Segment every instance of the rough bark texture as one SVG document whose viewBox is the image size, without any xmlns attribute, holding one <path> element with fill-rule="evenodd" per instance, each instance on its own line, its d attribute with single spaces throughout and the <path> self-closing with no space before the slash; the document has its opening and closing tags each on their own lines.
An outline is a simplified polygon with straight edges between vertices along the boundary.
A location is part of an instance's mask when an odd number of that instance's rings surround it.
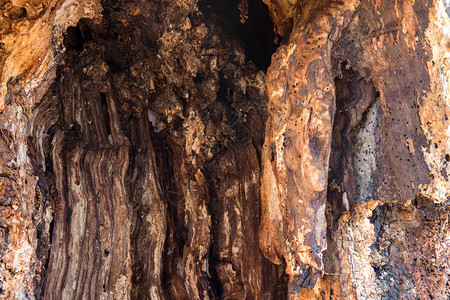
<svg viewBox="0 0 450 300">
<path fill-rule="evenodd" d="M 450 20 L 447 11 L 450 4 L 442 0 L 408 0 L 388 1 L 366 0 L 323 1 L 252 0 L 114 1 L 104 0 L 0 1 L 0 298 L 7 299 L 445 299 L 450 298 L 449 163 Z"/>
<path fill-rule="evenodd" d="M 284 256 L 290 278 L 289 291 L 293 297 L 380 298 L 447 298 L 450 292 L 447 279 L 449 254 L 446 204 L 448 192 L 447 165 L 448 137 L 445 133 L 448 127 L 446 94 L 448 37 L 448 19 L 443 2 L 423 1 L 343 1 L 318 4 L 313 10 L 307 8 L 292 17 L 294 25 L 287 44 L 279 48 L 268 71 L 269 116 L 262 161 L 262 194 L 263 214 L 260 244 L 266 256 L 278 264 Z M 410 260 L 408 256 L 421 256 L 420 260 Z M 328 228 L 328 245 L 323 240 Z M 427 231 L 429 238 L 419 239 Z M 394 227 L 391 222 L 405 218 L 409 220 L 397 221 Z M 318 275 L 325 274 L 319 285 Z M 438 227 L 441 235 L 433 234 Z"/>
</svg>

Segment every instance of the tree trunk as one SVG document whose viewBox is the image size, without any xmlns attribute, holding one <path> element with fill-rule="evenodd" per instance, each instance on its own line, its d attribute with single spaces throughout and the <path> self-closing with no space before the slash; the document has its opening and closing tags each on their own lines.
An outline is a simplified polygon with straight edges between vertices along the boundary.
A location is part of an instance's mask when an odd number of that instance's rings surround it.
<svg viewBox="0 0 450 300">
<path fill-rule="evenodd" d="M 40 1 L 0 0 L 0 299 L 450 299 L 450 232 L 448 228 L 450 184 L 450 109 L 448 89 L 450 85 L 450 4 L 443 0 L 392 1 L 356 0 L 331 1 L 243 0 L 169 0 L 139 1 L 53 0 Z"/>
</svg>

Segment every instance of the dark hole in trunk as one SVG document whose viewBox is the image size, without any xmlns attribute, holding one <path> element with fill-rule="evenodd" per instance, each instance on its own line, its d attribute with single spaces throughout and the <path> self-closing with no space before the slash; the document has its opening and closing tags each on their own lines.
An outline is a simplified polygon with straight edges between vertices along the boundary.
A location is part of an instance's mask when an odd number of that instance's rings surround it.
<svg viewBox="0 0 450 300">
<path fill-rule="evenodd" d="M 66 49 L 70 50 L 74 50 L 80 52 L 83 48 L 84 44 L 92 39 L 92 34 L 89 25 L 91 20 L 85 19 L 81 19 L 76 26 L 71 26 L 67 28 L 67 32 L 64 39 L 64 45 Z"/>
<path fill-rule="evenodd" d="M 260 69 L 265 71 L 270 64 L 272 55 L 276 50 L 278 46 L 278 38 L 274 30 L 274 24 L 271 22 L 267 6 L 260 0 L 243 0 L 242 3 L 247 3 L 247 14 L 239 10 L 240 0 L 201 0 L 198 5 L 200 9 L 206 16 L 209 19 L 222 28 L 229 36 L 238 41 L 240 45 L 244 48 L 247 59 L 251 61 Z"/>
</svg>

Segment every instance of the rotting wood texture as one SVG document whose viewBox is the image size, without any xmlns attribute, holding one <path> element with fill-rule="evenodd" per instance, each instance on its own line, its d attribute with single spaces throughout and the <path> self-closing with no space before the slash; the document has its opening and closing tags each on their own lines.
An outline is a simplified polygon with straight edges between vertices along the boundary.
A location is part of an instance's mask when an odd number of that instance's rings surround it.
<svg viewBox="0 0 450 300">
<path fill-rule="evenodd" d="M 280 263 L 283 255 L 287 265 L 286 271 L 290 277 L 289 294 L 299 294 L 303 287 L 310 289 L 314 287 L 323 272 L 322 252 L 327 248 L 326 237 L 326 221 L 325 212 L 327 200 L 327 178 L 335 104 L 335 95 L 333 77 L 331 70 L 331 51 L 333 43 L 350 19 L 358 2 L 354 1 L 343 4 L 334 4 L 326 8 L 326 13 L 315 18 L 304 28 L 296 27 L 287 46 L 280 47 L 272 60 L 272 64 L 268 71 L 267 80 L 270 116 L 267 122 L 266 133 L 262 162 L 262 192 L 263 218 L 260 233 L 260 243 L 264 253 L 274 262 Z"/>
<path fill-rule="evenodd" d="M 449 135 L 450 37 L 449 2 L 441 0 L 415 0 L 384 1 L 366 0 L 323 1 L 250 0 L 116 1 L 77 0 L 31 1 L 7 0 L 0 2 L 0 299 L 14 299 L 438 299 L 450 298 L 448 274 L 450 268 L 449 193 L 450 140 Z"/>
<path fill-rule="evenodd" d="M 409 290 L 396 282 L 395 274 L 401 274 L 401 280 L 409 286 L 419 286 L 424 279 L 413 275 L 407 264 L 387 271 L 385 265 L 396 255 L 385 252 L 385 244 L 380 244 L 383 234 L 371 224 L 388 221 L 379 211 L 386 211 L 382 204 L 409 207 L 419 198 L 425 197 L 437 203 L 447 203 L 447 163 L 443 152 L 448 152 L 448 137 L 441 134 L 448 126 L 446 92 L 438 82 L 448 80 L 436 68 L 436 62 L 441 60 L 440 69 L 444 68 L 446 50 L 437 50 L 443 41 L 448 44 L 448 17 L 441 2 L 423 1 L 407 2 L 342 1 L 315 4 L 294 15 L 285 7 L 274 6 L 272 14 L 280 20 L 279 30 L 283 31 L 289 18 L 294 25 L 287 44 L 278 49 L 268 70 L 267 79 L 269 118 L 267 122 L 262 161 L 262 224 L 260 234 L 260 244 L 266 256 L 276 263 L 287 262 L 286 272 L 290 275 L 289 292 L 292 298 L 327 297 L 370 299 L 382 296 L 393 297 L 427 297 L 436 293 L 442 296 L 450 293 L 447 286 L 435 291 L 420 288 Z M 445 270 L 433 274 L 437 281 L 445 282 Z M 439 248 L 439 256 L 449 257 L 448 247 Z M 402 250 L 409 253 L 421 252 L 418 247 Z M 430 112 L 440 114 L 439 122 Z M 448 219 L 448 212 L 442 212 L 444 219 Z M 400 231 L 408 237 L 407 228 Z M 327 244 L 323 240 L 327 228 Z M 373 211 L 378 213 L 369 221 Z M 427 253 L 432 261 L 434 254 Z M 327 204 L 326 212 L 321 208 Z M 320 274 L 331 274 L 321 278 Z"/>
</svg>

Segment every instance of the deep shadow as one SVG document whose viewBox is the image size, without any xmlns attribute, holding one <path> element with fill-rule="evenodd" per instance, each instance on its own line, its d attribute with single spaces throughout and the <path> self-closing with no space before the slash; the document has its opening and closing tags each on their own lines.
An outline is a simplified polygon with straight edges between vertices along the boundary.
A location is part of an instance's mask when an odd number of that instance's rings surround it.
<svg viewBox="0 0 450 300">
<path fill-rule="evenodd" d="M 270 19 L 267 6 L 260 0 L 248 0 L 247 19 L 240 20 L 244 15 L 239 9 L 240 0 L 201 0 L 198 5 L 202 13 L 206 15 L 206 19 L 212 20 L 215 24 L 219 26 L 232 38 L 237 40 L 244 49 L 247 59 L 251 61 L 260 69 L 265 71 L 270 64 L 272 55 L 276 50 L 278 46 L 278 38 L 275 33 L 273 24 Z"/>
</svg>

